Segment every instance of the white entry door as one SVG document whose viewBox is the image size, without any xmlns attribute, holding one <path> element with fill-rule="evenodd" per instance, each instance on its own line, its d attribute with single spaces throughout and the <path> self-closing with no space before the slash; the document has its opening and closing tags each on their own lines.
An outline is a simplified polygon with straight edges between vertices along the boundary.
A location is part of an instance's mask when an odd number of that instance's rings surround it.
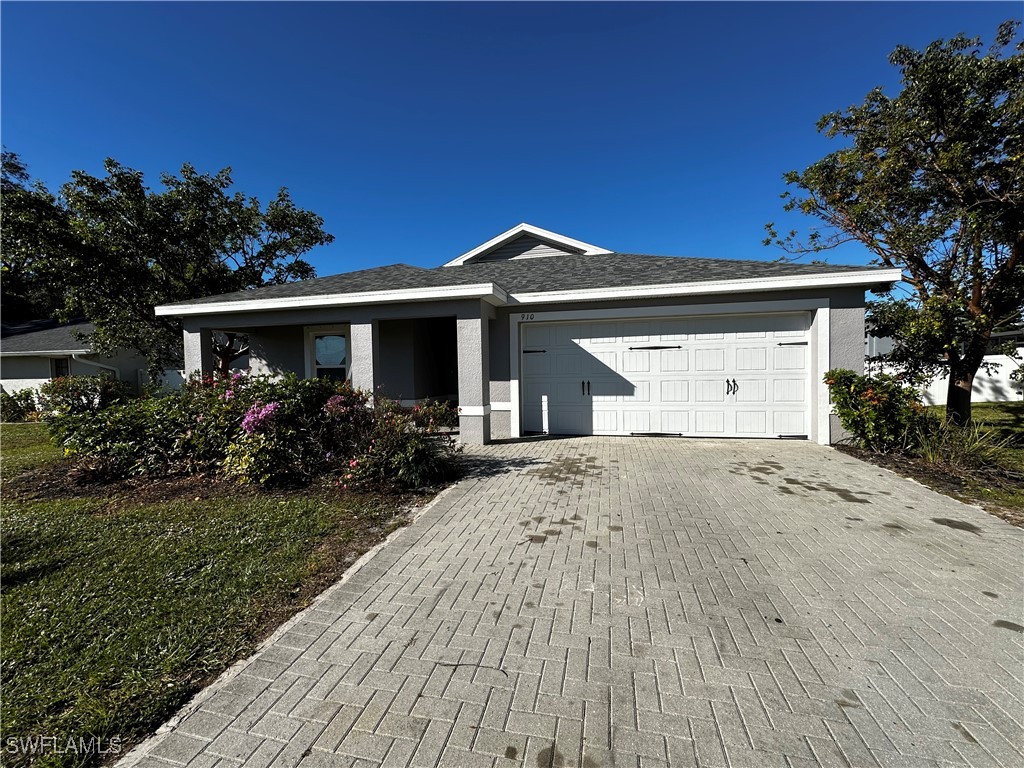
<svg viewBox="0 0 1024 768">
<path fill-rule="evenodd" d="M 810 313 L 801 313 L 565 323 L 527 323 L 521 327 L 522 431 L 586 435 L 621 435 L 655 433 L 701 436 L 746 437 L 807 437 L 810 424 L 810 370 L 809 339 Z"/>
</svg>

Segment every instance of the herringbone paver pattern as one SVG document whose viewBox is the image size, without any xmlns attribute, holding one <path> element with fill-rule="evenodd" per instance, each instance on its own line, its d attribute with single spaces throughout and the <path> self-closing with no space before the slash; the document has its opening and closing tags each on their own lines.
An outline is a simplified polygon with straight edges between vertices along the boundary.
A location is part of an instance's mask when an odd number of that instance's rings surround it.
<svg viewBox="0 0 1024 768">
<path fill-rule="evenodd" d="M 338 586 L 225 683 L 219 684 L 173 730 L 150 741 L 130 758 L 144 765 L 231 766 L 660 766 L 1024 766 L 1023 531 L 840 453 L 806 443 L 581 438 L 517 443 L 480 449 L 477 472 L 448 493 L 344 584 Z"/>
</svg>

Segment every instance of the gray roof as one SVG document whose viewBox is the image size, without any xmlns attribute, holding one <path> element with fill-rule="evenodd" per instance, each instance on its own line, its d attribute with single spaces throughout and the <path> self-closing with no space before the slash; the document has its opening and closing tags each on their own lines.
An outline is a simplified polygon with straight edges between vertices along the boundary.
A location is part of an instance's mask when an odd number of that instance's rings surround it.
<svg viewBox="0 0 1024 768">
<path fill-rule="evenodd" d="M 871 267 L 822 263 L 798 263 L 660 256 L 614 253 L 595 255 L 569 255 L 473 263 L 450 267 L 424 268 L 399 264 L 213 296 L 179 303 L 185 305 L 222 302 L 298 297 L 467 285 L 494 282 L 509 293 L 595 289 L 612 287 L 704 282 L 808 275 L 854 271 L 871 271 Z"/>
<path fill-rule="evenodd" d="M 53 320 L 30 321 L 20 325 L 4 325 L 0 331 L 0 355 L 7 354 L 25 355 L 35 353 L 48 353 L 55 352 L 64 354 L 86 352 L 91 348 L 87 342 L 78 340 L 76 333 L 88 334 L 93 332 L 94 328 L 92 324 L 81 321 L 64 325 Z"/>
</svg>

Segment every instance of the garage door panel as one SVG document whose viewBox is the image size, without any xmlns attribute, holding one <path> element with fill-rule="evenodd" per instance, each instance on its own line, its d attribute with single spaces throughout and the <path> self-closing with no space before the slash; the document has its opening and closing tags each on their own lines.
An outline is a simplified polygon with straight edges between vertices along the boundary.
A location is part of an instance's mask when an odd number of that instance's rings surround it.
<svg viewBox="0 0 1024 768">
<path fill-rule="evenodd" d="M 801 378 L 788 378 L 784 379 L 777 379 L 773 382 L 774 396 L 773 400 L 777 403 L 800 403 L 805 402 L 806 381 Z"/>
<path fill-rule="evenodd" d="M 661 431 L 667 433 L 685 434 L 690 432 L 690 415 L 688 411 L 681 411 L 663 410 L 661 413 Z"/>
<path fill-rule="evenodd" d="M 807 422 L 807 415 L 806 411 L 775 411 L 773 415 L 773 428 L 774 432 L 780 435 L 808 435 Z"/>
<path fill-rule="evenodd" d="M 736 432 L 740 434 L 751 435 L 763 435 L 767 433 L 767 412 L 763 410 L 736 411 Z"/>
<path fill-rule="evenodd" d="M 682 379 L 661 381 L 661 402 L 666 403 L 672 403 L 687 402 L 689 399 L 689 381 Z"/>
<path fill-rule="evenodd" d="M 530 324 L 525 327 L 523 335 L 524 348 L 528 349 L 534 347 L 543 347 L 551 344 L 551 327 L 543 325 L 534 325 Z"/>
<path fill-rule="evenodd" d="M 708 349 L 698 349 L 694 350 L 694 370 L 699 372 L 708 371 L 724 371 L 726 355 L 724 348 L 710 348 Z"/>
<path fill-rule="evenodd" d="M 628 432 L 651 432 L 651 424 L 650 411 L 646 410 L 624 410 L 623 417 L 624 430 Z"/>
<path fill-rule="evenodd" d="M 660 351 L 660 371 L 664 373 L 682 372 L 689 370 L 689 358 L 688 351 L 683 349 L 677 350 L 664 350 Z"/>
<path fill-rule="evenodd" d="M 523 384 L 522 425 L 525 430 L 569 434 L 625 434 L 655 431 L 676 434 L 765 437 L 808 433 L 811 355 L 806 342 L 810 316 L 805 314 L 763 315 L 524 324 L 523 349 L 546 349 L 546 354 L 521 354 Z M 664 343 L 669 349 L 650 349 Z"/>
<path fill-rule="evenodd" d="M 651 382 L 646 380 L 631 382 L 617 385 L 619 389 L 623 392 L 622 401 L 626 403 L 647 403 L 651 401 Z"/>
<path fill-rule="evenodd" d="M 575 350 L 558 350 L 558 353 L 553 356 L 554 364 L 554 373 L 561 376 L 568 375 L 579 376 L 582 372 L 583 355 L 582 350 Z"/>
<path fill-rule="evenodd" d="M 776 347 L 774 351 L 774 370 L 779 371 L 806 370 L 806 348 L 802 346 L 787 346 L 785 347 Z"/>
<path fill-rule="evenodd" d="M 694 382 L 694 401 L 699 403 L 706 402 L 724 402 L 726 397 L 726 386 L 723 380 L 716 379 L 712 380 L 698 380 Z"/>
<path fill-rule="evenodd" d="M 541 376 L 548 374 L 550 371 L 550 362 L 551 358 L 545 353 L 538 353 L 534 354 L 523 354 L 523 369 L 524 377 Z"/>
<path fill-rule="evenodd" d="M 554 400 L 561 405 L 571 405 L 580 403 L 584 394 L 580 380 L 564 380 L 555 382 L 554 391 Z"/>
<path fill-rule="evenodd" d="M 767 403 L 768 381 L 761 379 L 743 379 L 736 381 L 736 386 L 734 394 L 737 403 Z"/>
<path fill-rule="evenodd" d="M 604 351 L 598 350 L 587 353 L 587 364 L 586 368 L 589 373 L 597 375 L 604 374 L 618 370 L 618 353 L 614 351 Z"/>
<path fill-rule="evenodd" d="M 695 419 L 695 430 L 697 433 L 714 434 L 723 434 L 725 431 L 725 412 L 718 410 L 714 411 L 706 410 L 698 410 L 694 413 Z"/>
<path fill-rule="evenodd" d="M 736 349 L 736 369 L 740 371 L 762 371 L 767 370 L 767 350 L 763 347 L 740 347 Z"/>
<path fill-rule="evenodd" d="M 650 352 L 646 350 L 640 350 L 638 351 L 624 351 L 622 354 L 622 370 L 627 373 L 632 372 L 650 372 Z"/>
</svg>

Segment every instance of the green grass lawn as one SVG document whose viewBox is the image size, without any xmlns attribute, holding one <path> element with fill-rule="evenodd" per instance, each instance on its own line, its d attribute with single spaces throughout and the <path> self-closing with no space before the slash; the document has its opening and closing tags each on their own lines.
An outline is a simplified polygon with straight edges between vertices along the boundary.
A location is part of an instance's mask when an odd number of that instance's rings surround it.
<svg viewBox="0 0 1024 768">
<path fill-rule="evenodd" d="M 253 650 L 258 640 L 336 578 L 353 559 L 400 525 L 404 517 L 399 499 L 334 495 L 325 491 L 272 493 L 224 486 L 219 493 L 169 495 L 106 491 L 95 485 L 71 494 L 34 494 L 24 475 L 12 482 L 10 478 L 58 458 L 41 424 L 2 427 L 3 498 L 0 615 L 3 738 L 36 736 L 119 738 L 128 744 L 150 733 L 217 673 Z M 101 762 L 97 755 L 54 754 L 33 758 L 2 751 L 5 765 L 86 765 Z"/>
<path fill-rule="evenodd" d="M 972 418 L 1010 441 L 1002 465 L 1011 471 L 1024 475 L 1024 401 L 995 403 L 975 403 L 972 407 Z M 967 500 L 976 501 L 985 506 L 994 505 L 1010 512 L 1010 519 L 1018 519 L 1024 512 L 1024 483 L 997 485 L 980 478 L 966 481 Z M 936 406 L 930 409 L 936 416 L 943 417 L 945 406 Z"/>
</svg>

